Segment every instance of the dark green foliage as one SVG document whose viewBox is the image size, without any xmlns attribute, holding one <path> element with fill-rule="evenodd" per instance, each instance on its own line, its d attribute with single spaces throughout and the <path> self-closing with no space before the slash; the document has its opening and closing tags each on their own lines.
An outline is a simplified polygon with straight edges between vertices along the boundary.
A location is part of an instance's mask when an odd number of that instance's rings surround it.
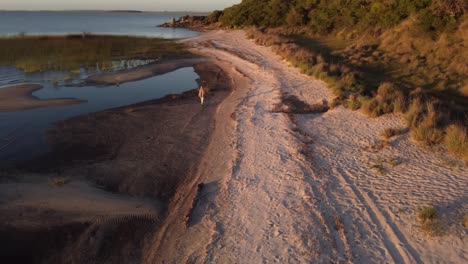
<svg viewBox="0 0 468 264">
<path fill-rule="evenodd" d="M 467 4 L 465 0 L 453 0 L 449 1 L 435 0 L 389 0 L 373 1 L 351 0 L 332 0 L 328 1 L 312 0 L 245 0 L 239 4 L 226 9 L 220 19 L 223 25 L 232 27 L 249 26 L 268 26 L 272 27 L 283 26 L 306 26 L 317 33 L 326 33 L 352 27 L 356 29 L 364 29 L 376 31 L 394 26 L 411 15 L 419 13 L 421 27 L 427 31 L 441 32 L 456 27 L 459 18 L 465 13 Z M 211 16 L 219 17 L 219 10 Z"/>
<path fill-rule="evenodd" d="M 225 26 L 231 26 L 233 27 L 250 25 L 259 26 L 281 26 L 286 24 L 288 15 L 295 1 L 281 0 L 244 0 L 241 4 L 235 5 L 224 10 L 224 13 L 220 20 Z M 305 12 L 302 15 L 305 20 Z"/>
<path fill-rule="evenodd" d="M 440 32 L 454 30 L 457 25 L 457 21 L 455 17 L 450 15 L 446 15 L 446 14 L 438 16 L 433 11 L 429 10 L 425 10 L 420 13 L 419 19 L 419 24 L 423 31 L 428 32 Z"/>
<path fill-rule="evenodd" d="M 346 0 L 293 0 L 289 1 L 245 0 L 242 3 L 226 10 L 221 20 L 224 25 L 239 27 L 250 25 L 257 26 L 257 29 L 250 29 L 247 34 L 259 44 L 272 47 L 273 51 L 306 74 L 311 75 L 328 83 L 338 97 L 330 106 L 342 105 L 353 110 L 360 109 L 371 116 L 376 117 L 391 113 L 404 113 L 407 119 L 410 133 L 413 139 L 426 145 L 436 145 L 444 141 L 452 152 L 466 159 L 466 112 L 468 89 L 466 78 L 466 55 L 464 42 L 468 16 L 465 12 L 468 8 L 468 0 L 382 0 L 378 1 Z M 445 129 L 448 124 L 460 124 L 458 128 Z M 396 131 L 387 131 L 390 135 Z"/>
<path fill-rule="evenodd" d="M 207 22 L 210 23 L 215 23 L 219 22 L 220 17 L 225 13 L 222 11 L 216 10 L 212 12 L 207 18 Z"/>
</svg>

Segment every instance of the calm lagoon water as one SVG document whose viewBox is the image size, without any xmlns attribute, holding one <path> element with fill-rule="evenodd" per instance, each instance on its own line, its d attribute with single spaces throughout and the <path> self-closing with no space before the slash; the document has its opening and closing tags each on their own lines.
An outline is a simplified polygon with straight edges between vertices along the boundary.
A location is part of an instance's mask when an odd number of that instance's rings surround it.
<svg viewBox="0 0 468 264">
<path fill-rule="evenodd" d="M 22 33 L 33 35 L 62 35 L 72 33 L 81 33 L 86 32 L 98 34 L 126 35 L 156 37 L 169 38 L 170 39 L 192 37 L 200 33 L 184 29 L 160 28 L 156 26 L 170 21 L 172 17 L 177 18 L 186 14 L 165 14 L 143 13 L 103 12 L 51 12 L 47 11 L 39 12 L 17 11 L 0 11 L 0 35 L 15 35 Z"/>
<path fill-rule="evenodd" d="M 4 113 L 0 113 L 0 164 L 29 159 L 44 153 L 48 151 L 46 132 L 55 122 L 77 116 L 133 104 L 163 97 L 169 94 L 178 94 L 198 87 L 196 81 L 198 76 L 191 67 L 181 69 L 167 74 L 133 82 L 125 83 L 118 86 L 108 86 L 104 87 L 92 86 L 59 86 L 47 85 L 42 89 L 32 94 L 42 99 L 63 98 L 75 98 L 88 101 L 81 104 L 64 106 L 43 108 Z"/>
<path fill-rule="evenodd" d="M 41 84 L 44 88 L 32 94 L 40 99 L 63 98 L 75 98 L 87 101 L 82 104 L 34 109 L 0 114 L 0 165 L 20 160 L 26 160 L 45 153 L 49 150 L 46 139 L 46 132 L 56 122 L 73 117 L 160 98 L 170 94 L 178 94 L 198 87 L 196 81 L 199 76 L 195 73 L 193 68 L 185 68 L 163 75 L 115 86 L 99 87 L 82 85 L 82 80 L 88 76 L 100 72 L 98 65 L 94 70 L 81 69 L 80 73 L 76 73 L 54 72 L 25 73 L 12 66 L 0 66 L 0 89 L 12 85 L 26 82 Z M 182 16 L 186 14 L 117 13 L 105 12 L 4 12 L 0 11 L 0 36 L 15 35 L 21 32 L 32 35 L 44 34 L 51 35 L 60 35 L 85 32 L 98 34 L 129 35 L 151 37 L 159 37 L 171 39 L 196 36 L 200 33 L 184 29 L 159 28 L 155 26 L 168 21 L 173 17 Z M 140 60 L 112 62 L 112 70 L 128 69 L 151 63 L 153 61 Z"/>
</svg>

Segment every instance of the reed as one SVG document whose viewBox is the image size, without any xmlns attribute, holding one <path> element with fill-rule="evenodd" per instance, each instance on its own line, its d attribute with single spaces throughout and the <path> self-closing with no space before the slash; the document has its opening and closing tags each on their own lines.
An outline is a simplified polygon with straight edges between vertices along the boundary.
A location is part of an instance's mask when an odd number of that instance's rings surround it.
<svg viewBox="0 0 468 264">
<path fill-rule="evenodd" d="M 146 59 L 149 60 L 156 60 L 174 56 L 186 55 L 188 53 L 184 46 L 173 41 L 156 38 L 149 38 L 125 36 L 117 36 L 93 35 L 84 33 L 79 35 L 53 36 L 34 36 L 20 35 L 12 37 L 4 37 L 0 38 L 0 65 L 12 65 L 26 72 L 33 72 L 53 70 L 76 72 L 81 68 L 91 68 L 97 65 L 105 69 L 114 61 L 119 60 Z"/>
</svg>

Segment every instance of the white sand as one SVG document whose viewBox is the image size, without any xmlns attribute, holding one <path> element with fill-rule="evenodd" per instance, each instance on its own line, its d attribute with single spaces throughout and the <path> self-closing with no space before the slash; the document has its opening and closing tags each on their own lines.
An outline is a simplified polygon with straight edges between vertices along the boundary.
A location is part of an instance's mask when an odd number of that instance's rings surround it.
<svg viewBox="0 0 468 264">
<path fill-rule="evenodd" d="M 213 58 L 236 75 L 237 90 L 220 107 L 221 114 L 217 116 L 215 137 L 206 154 L 199 176 L 207 185 L 194 211 L 200 219 L 184 230 L 181 226 L 171 230 L 170 225 L 159 239 L 158 252 L 146 259 L 182 263 L 346 263 L 435 263 L 439 262 L 464 263 L 468 261 L 467 231 L 462 226 L 461 217 L 467 214 L 468 172 L 466 167 L 448 164 L 451 159 L 414 145 L 405 134 L 392 140 L 391 146 L 378 152 L 366 151 L 379 137 L 384 128 L 404 125 L 400 116 L 386 116 L 374 120 L 359 113 L 339 107 L 321 115 L 295 115 L 294 122 L 285 114 L 271 112 L 273 106 L 280 102 L 281 91 L 292 94 L 310 103 L 319 103 L 334 97 L 324 83 L 302 74 L 282 61 L 269 48 L 256 45 L 245 37 L 242 31 L 214 31 L 184 41 L 193 45 L 195 51 Z M 420 231 L 416 215 L 418 207 L 434 203 L 440 209 L 444 236 L 429 238 Z M 227 114 L 223 112 L 234 103 L 238 104 L 236 112 L 236 122 L 231 126 L 226 124 Z M 369 168 L 382 159 L 387 171 L 383 176 Z M 232 133 L 235 141 L 223 142 L 217 134 L 223 132 L 227 138 Z M 395 157 L 403 163 L 393 168 L 387 161 Z"/>
</svg>

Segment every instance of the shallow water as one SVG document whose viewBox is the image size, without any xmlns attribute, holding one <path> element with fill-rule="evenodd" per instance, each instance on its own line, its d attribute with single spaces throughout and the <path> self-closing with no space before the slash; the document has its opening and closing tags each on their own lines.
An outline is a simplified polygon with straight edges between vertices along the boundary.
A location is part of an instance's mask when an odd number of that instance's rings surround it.
<svg viewBox="0 0 468 264">
<path fill-rule="evenodd" d="M 76 85 L 81 83 L 88 77 L 94 74 L 105 72 L 110 72 L 130 69 L 156 62 L 153 60 L 134 60 L 125 60 L 113 61 L 106 64 L 106 70 L 101 70 L 102 66 L 97 63 L 95 67 L 82 68 L 77 72 L 74 73 L 61 71 L 42 71 L 30 73 L 26 73 L 13 66 L 0 66 L 0 89 L 3 87 L 27 82 L 45 85 L 52 85 L 56 86 L 61 85 Z"/>
<path fill-rule="evenodd" d="M 0 66 L 0 88 L 26 82 L 41 84 L 44 88 L 32 94 L 42 99 L 63 98 L 73 98 L 86 100 L 86 103 L 75 105 L 42 108 L 6 113 L 0 113 L 0 164 L 18 160 L 29 159 L 45 153 L 49 150 L 46 140 L 46 132 L 56 122 L 73 117 L 160 98 L 170 94 L 176 94 L 196 88 L 196 80 L 198 76 L 192 68 L 184 68 L 167 74 L 116 86 L 100 87 L 82 85 L 84 79 L 90 75 L 101 72 L 102 66 L 97 64 L 94 69 L 81 69 L 76 73 L 51 71 L 31 73 L 25 73 L 12 66 Z M 0 11 L 0 36 L 15 35 L 21 33 L 32 35 L 60 35 L 85 32 L 97 34 L 126 35 L 152 37 L 160 37 L 170 39 L 192 37 L 200 33 L 184 29 L 160 28 L 156 26 L 168 21 L 173 17 L 179 17 L 186 14 L 119 13 L 105 12 L 34 12 L 20 11 L 8 12 Z M 109 62 L 105 65 L 106 71 L 113 71 L 133 68 L 153 62 L 149 60 L 126 60 Z"/>
<path fill-rule="evenodd" d="M 45 153 L 49 150 L 46 140 L 46 132 L 55 122 L 78 116 L 155 99 L 161 98 L 169 94 L 178 94 L 198 87 L 196 81 L 199 76 L 195 73 L 193 67 L 188 67 L 166 74 L 138 81 L 121 84 L 120 86 L 108 86 L 104 87 L 92 86 L 56 86 L 49 84 L 45 84 L 44 88 L 32 94 L 42 99 L 65 98 L 76 98 L 88 101 L 82 104 L 65 106 L 43 108 L 6 113 L 0 113 L 0 162 L 7 163 L 19 160 L 26 160 Z"/>
<path fill-rule="evenodd" d="M 192 37 L 200 33 L 184 29 L 160 28 L 156 26 L 170 21 L 172 17 L 177 18 L 186 14 L 170 14 L 107 12 L 53 12 L 47 11 L 39 12 L 17 11 L 0 11 L 0 35 L 16 35 L 20 33 L 24 33 L 30 35 L 39 35 L 43 34 L 52 35 L 60 35 L 72 33 L 79 33 L 86 32 L 98 34 L 127 35 L 137 36 L 160 37 L 170 39 Z"/>
</svg>

